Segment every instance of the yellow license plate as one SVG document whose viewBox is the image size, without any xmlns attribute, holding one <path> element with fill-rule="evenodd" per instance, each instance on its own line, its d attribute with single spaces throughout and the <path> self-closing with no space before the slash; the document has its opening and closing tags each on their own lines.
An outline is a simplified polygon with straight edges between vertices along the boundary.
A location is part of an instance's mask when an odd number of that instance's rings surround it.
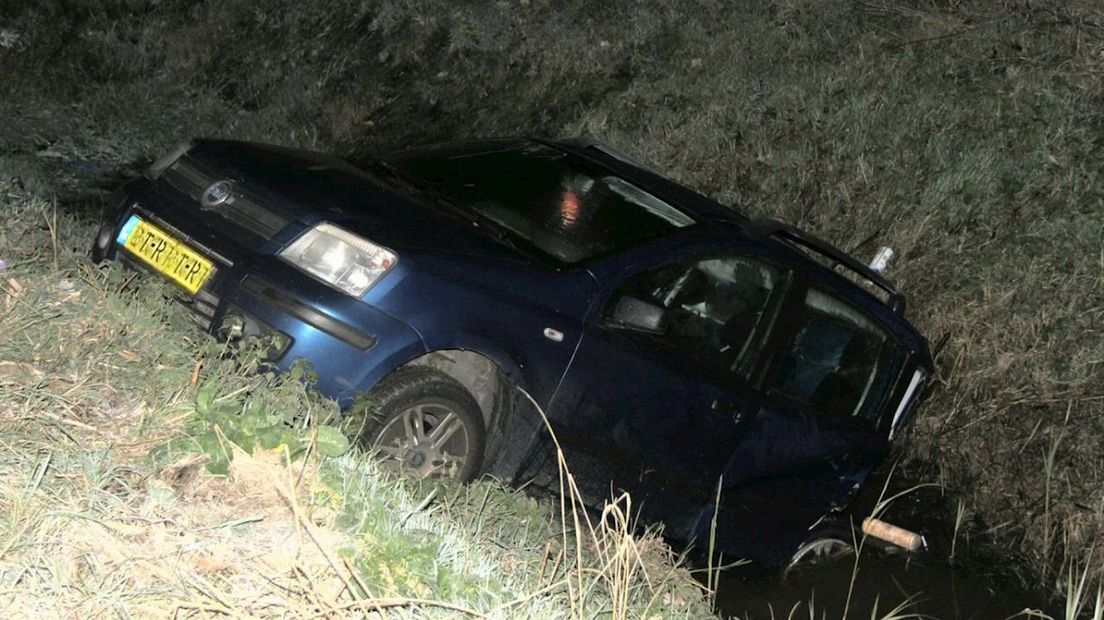
<svg viewBox="0 0 1104 620">
<path fill-rule="evenodd" d="M 125 248 L 154 269 L 185 289 L 188 293 L 193 294 L 199 290 L 214 271 L 214 263 L 187 246 L 159 227 L 133 214 L 124 225 L 117 239 Z"/>
</svg>

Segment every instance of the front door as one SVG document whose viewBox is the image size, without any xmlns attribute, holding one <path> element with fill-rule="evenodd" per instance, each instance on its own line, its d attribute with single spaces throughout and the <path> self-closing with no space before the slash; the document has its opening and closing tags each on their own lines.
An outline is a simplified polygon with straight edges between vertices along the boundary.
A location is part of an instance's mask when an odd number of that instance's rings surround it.
<svg viewBox="0 0 1104 620">
<path fill-rule="evenodd" d="M 729 466 L 741 434 L 764 403 L 745 380 L 786 292 L 788 271 L 752 257 L 730 253 L 674 262 L 630 275 L 613 291 L 597 319 L 590 326 L 549 409 L 552 425 L 564 447 L 566 458 L 589 504 L 594 505 L 627 490 L 645 522 L 663 521 L 668 535 L 686 541 L 716 492 L 718 480 Z"/>
</svg>

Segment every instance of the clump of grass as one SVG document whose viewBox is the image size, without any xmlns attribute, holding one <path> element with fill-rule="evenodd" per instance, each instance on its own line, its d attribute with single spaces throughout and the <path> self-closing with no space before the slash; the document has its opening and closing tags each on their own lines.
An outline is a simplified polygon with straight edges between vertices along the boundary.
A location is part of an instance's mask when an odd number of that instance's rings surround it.
<svg viewBox="0 0 1104 620">
<path fill-rule="evenodd" d="M 1064 616 L 1065 620 L 1075 620 L 1087 616 L 1082 615 L 1087 612 L 1091 613 L 1092 620 L 1099 620 L 1104 617 L 1104 585 L 1097 584 L 1095 599 L 1090 608 L 1089 598 L 1092 594 L 1088 584 L 1092 574 L 1092 557 L 1094 549 L 1090 549 L 1086 555 L 1084 565 L 1079 574 L 1075 563 L 1071 563 L 1067 568 Z"/>
</svg>

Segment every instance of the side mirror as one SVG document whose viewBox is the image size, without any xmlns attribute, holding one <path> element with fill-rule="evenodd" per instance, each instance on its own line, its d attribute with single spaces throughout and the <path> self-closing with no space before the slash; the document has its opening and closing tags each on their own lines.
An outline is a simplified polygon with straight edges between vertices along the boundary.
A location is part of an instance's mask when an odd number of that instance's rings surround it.
<svg viewBox="0 0 1104 620">
<path fill-rule="evenodd" d="M 638 331 L 656 334 L 662 334 L 666 332 L 666 310 L 660 306 L 629 296 L 620 296 L 609 316 L 609 322 L 616 326 Z"/>
</svg>

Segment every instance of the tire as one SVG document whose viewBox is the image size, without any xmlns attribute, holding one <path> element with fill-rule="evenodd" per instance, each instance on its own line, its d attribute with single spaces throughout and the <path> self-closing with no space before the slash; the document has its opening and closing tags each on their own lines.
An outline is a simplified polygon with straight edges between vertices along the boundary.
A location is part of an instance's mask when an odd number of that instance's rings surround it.
<svg viewBox="0 0 1104 620">
<path fill-rule="evenodd" d="M 456 380 L 437 370 L 427 367 L 413 366 L 397 370 L 383 380 L 368 394 L 367 405 L 362 411 L 347 417 L 345 428 L 362 449 L 377 454 L 386 466 L 416 479 L 445 478 L 467 483 L 480 473 L 484 456 L 486 432 L 479 406 L 469 392 Z"/>
<path fill-rule="evenodd" d="M 825 564 L 845 555 L 853 554 L 855 550 L 851 541 L 839 536 L 828 535 L 811 538 L 803 543 L 794 553 L 786 567 L 787 571 L 797 568 Z"/>
</svg>

